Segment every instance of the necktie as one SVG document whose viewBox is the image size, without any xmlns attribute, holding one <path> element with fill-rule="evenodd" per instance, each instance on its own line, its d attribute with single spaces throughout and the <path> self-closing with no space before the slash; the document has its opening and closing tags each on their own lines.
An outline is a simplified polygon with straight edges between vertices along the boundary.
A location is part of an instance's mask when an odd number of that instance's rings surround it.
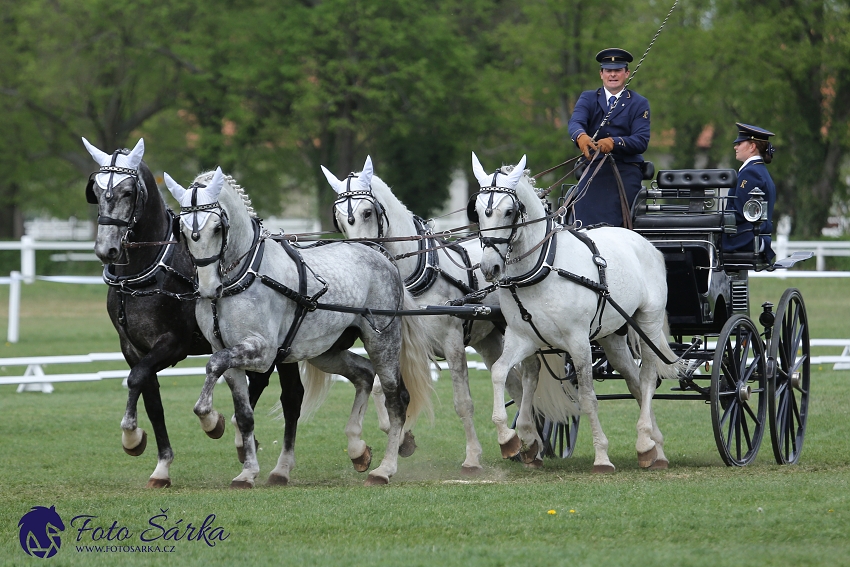
<svg viewBox="0 0 850 567">
<path fill-rule="evenodd" d="M 609 109 L 613 109 L 616 103 L 617 99 L 617 97 L 612 95 L 608 100 L 609 105 Z"/>
</svg>

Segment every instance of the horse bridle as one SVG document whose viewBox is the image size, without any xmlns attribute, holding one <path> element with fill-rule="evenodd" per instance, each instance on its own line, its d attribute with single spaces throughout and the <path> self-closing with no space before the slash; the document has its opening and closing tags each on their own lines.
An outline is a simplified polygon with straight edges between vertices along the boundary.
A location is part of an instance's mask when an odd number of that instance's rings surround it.
<svg viewBox="0 0 850 567">
<path fill-rule="evenodd" d="M 514 213 L 510 227 L 511 231 L 508 237 L 488 237 L 483 235 L 479 227 L 479 238 L 481 242 L 482 248 L 492 247 L 506 263 L 512 249 L 512 245 L 518 229 L 522 223 L 520 219 L 525 217 L 525 206 L 519 199 L 515 189 L 497 186 L 496 177 L 502 171 L 496 171 L 493 175 L 491 186 L 483 187 L 471 196 L 467 206 L 467 216 L 471 223 L 479 223 L 479 216 L 476 210 L 477 197 L 482 194 L 489 193 L 488 203 L 484 214 L 488 217 L 492 216 L 494 195 L 498 193 L 510 196 L 513 202 L 512 206 Z M 504 256 L 496 247 L 500 244 L 507 244 L 507 251 Z"/>
<path fill-rule="evenodd" d="M 371 192 L 371 188 L 364 190 L 351 190 L 351 181 L 355 177 L 356 173 L 350 173 L 346 180 L 346 191 L 338 194 L 338 198 L 334 202 L 334 209 L 333 220 L 335 228 L 340 232 L 344 232 L 339 227 L 336 216 L 336 211 L 337 205 L 347 201 L 347 221 L 349 225 L 354 225 L 355 221 L 352 205 L 352 199 L 362 199 L 370 201 L 373 205 L 376 215 L 378 227 L 378 238 L 382 238 L 384 230 L 383 220 L 386 219 L 389 225 L 389 220 L 386 215 L 384 208 Z"/>
<path fill-rule="evenodd" d="M 197 190 L 207 186 L 196 182 L 191 185 L 187 190 L 191 192 L 191 205 L 180 209 L 181 216 L 185 213 L 193 213 L 192 230 L 191 237 L 193 241 L 197 242 L 200 238 L 197 212 L 208 212 L 212 214 L 216 214 L 221 219 L 222 235 L 222 241 L 218 254 L 204 258 L 196 258 L 192 255 L 192 260 L 196 267 L 205 267 L 219 260 L 219 275 L 223 279 L 224 275 L 220 260 L 223 258 L 228 246 L 229 221 L 225 210 L 223 209 L 218 201 L 212 203 L 200 205 L 197 204 Z"/>
<path fill-rule="evenodd" d="M 110 165 L 102 166 L 96 171 L 90 174 L 85 193 L 87 202 L 98 205 L 98 211 L 97 224 L 103 226 L 110 225 L 127 228 L 121 239 L 122 248 L 126 248 L 137 221 L 137 211 L 139 204 L 146 196 L 142 186 L 138 169 L 120 167 L 116 165 L 117 157 L 121 155 L 128 155 L 130 150 L 120 149 L 113 152 Z M 112 218 L 101 214 L 100 209 L 100 201 L 94 191 L 94 186 L 96 182 L 96 176 L 104 173 L 109 173 L 109 179 L 103 197 L 108 204 L 115 197 L 114 186 L 114 178 L 116 174 L 129 176 L 134 180 L 133 189 L 133 204 L 128 220 Z"/>
</svg>

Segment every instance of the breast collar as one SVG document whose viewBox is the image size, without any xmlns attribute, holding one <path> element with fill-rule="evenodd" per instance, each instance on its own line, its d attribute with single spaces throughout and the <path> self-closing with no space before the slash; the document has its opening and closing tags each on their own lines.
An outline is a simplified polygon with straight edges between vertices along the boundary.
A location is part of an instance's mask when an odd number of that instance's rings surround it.
<svg viewBox="0 0 850 567">
<path fill-rule="evenodd" d="M 436 248 L 437 244 L 433 238 L 421 238 L 419 242 L 419 254 L 417 254 L 417 265 L 415 270 L 405 278 L 404 283 L 406 289 L 414 296 L 420 296 L 433 286 L 439 274 L 439 259 Z M 418 235 L 430 237 L 432 233 L 427 227 L 424 220 L 417 216 L 413 216 L 413 222 Z"/>
</svg>

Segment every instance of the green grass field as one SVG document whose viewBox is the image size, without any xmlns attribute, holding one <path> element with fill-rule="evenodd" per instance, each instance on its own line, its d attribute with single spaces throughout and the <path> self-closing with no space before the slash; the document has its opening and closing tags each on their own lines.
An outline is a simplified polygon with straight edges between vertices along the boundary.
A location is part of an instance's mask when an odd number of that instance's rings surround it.
<svg viewBox="0 0 850 567">
<path fill-rule="evenodd" d="M 221 440 L 207 439 L 192 412 L 202 381 L 200 377 L 165 378 L 161 382 L 167 420 L 176 457 L 171 472 L 174 487 L 160 492 L 143 488 L 156 463 L 153 436 L 144 455 L 133 458 L 122 453 L 119 426 L 127 396 L 119 381 L 57 384 L 54 394 L 15 393 L 15 386 L 0 386 L 0 495 L 0 565 L 29 565 L 42 560 L 25 555 L 18 542 L 18 521 L 33 506 L 55 506 L 66 524 L 59 554 L 43 562 L 55 565 L 543 565 L 847 565 L 850 548 L 850 372 L 813 366 L 811 412 L 801 464 L 784 468 L 774 464 L 768 433 L 756 462 L 742 469 L 725 468 L 714 445 L 709 408 L 704 403 L 659 401 L 654 405 L 670 462 L 669 471 L 639 471 L 634 453 L 636 404 L 628 401 L 602 401 L 599 411 L 618 473 L 607 476 L 590 475 L 593 455 L 588 427 L 582 424 L 573 458 L 547 461 L 538 472 L 501 459 L 490 417 L 492 393 L 487 372 L 471 372 L 477 431 L 484 447 L 485 473 L 473 480 L 460 475 L 464 434 L 452 406 L 451 382 L 446 372 L 435 385 L 437 422 L 417 426 L 418 452 L 402 461 L 389 487 L 365 488 L 348 461 L 343 430 L 354 392 L 348 384 L 336 383 L 325 406 L 299 429 L 297 464 L 289 487 L 266 487 L 265 478 L 277 459 L 282 424 L 266 415 L 280 392 L 274 384 L 257 406 L 256 425 L 261 473 L 256 489 L 236 492 L 226 487 L 241 468 L 234 454 L 231 425 Z M 119 343 L 104 310 L 104 286 L 70 286 L 40 282 L 23 288 L 21 342 L 1 345 L 0 357 L 116 351 Z M 765 300 L 777 303 L 784 288 L 797 286 L 805 297 L 813 338 L 846 338 L 850 332 L 850 301 L 846 279 L 751 279 L 753 314 Z M 77 551 L 75 545 L 92 544 L 90 531 L 77 543 L 77 529 L 67 524 L 75 515 L 93 515 L 91 526 L 125 528 L 133 535 L 124 542 L 101 540 L 99 544 L 141 546 L 140 534 L 166 535 L 145 545 L 174 546 L 173 553 Z M 226 539 L 213 547 L 184 537 L 186 524 L 200 525 L 211 513 Z M 380 459 L 385 442 L 370 408 L 364 435 Z M 229 415 L 230 393 L 224 385 L 217 387 L 216 408 Z M 0 330 L 7 326 L 8 287 L 0 289 Z M 597 384 L 601 393 L 617 386 L 609 382 Z M 19 373 L 21 369 L 0 368 L 0 374 Z M 147 418 L 140 412 L 140 425 L 149 430 Z M 82 371 L 79 366 L 49 372 Z"/>
</svg>

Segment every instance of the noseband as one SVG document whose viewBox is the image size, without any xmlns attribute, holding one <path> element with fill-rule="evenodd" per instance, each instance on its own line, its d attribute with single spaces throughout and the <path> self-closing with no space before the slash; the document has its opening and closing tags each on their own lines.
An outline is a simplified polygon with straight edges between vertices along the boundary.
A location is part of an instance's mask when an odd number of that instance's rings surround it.
<svg viewBox="0 0 850 567">
<path fill-rule="evenodd" d="M 379 201 L 375 198 L 371 191 L 371 187 L 366 190 L 351 190 L 350 184 L 356 173 L 350 173 L 346 179 L 347 184 L 345 192 L 338 194 L 338 198 L 334 201 L 334 209 L 333 220 L 335 227 L 338 231 L 343 232 L 338 225 L 336 218 L 337 206 L 347 200 L 347 221 L 349 225 L 354 225 L 355 221 L 352 205 L 352 199 L 362 199 L 370 201 L 374 207 L 377 219 L 378 229 L 378 238 L 383 238 L 384 229 L 383 222 L 385 218 L 389 225 L 389 220 L 383 207 Z"/>
</svg>

